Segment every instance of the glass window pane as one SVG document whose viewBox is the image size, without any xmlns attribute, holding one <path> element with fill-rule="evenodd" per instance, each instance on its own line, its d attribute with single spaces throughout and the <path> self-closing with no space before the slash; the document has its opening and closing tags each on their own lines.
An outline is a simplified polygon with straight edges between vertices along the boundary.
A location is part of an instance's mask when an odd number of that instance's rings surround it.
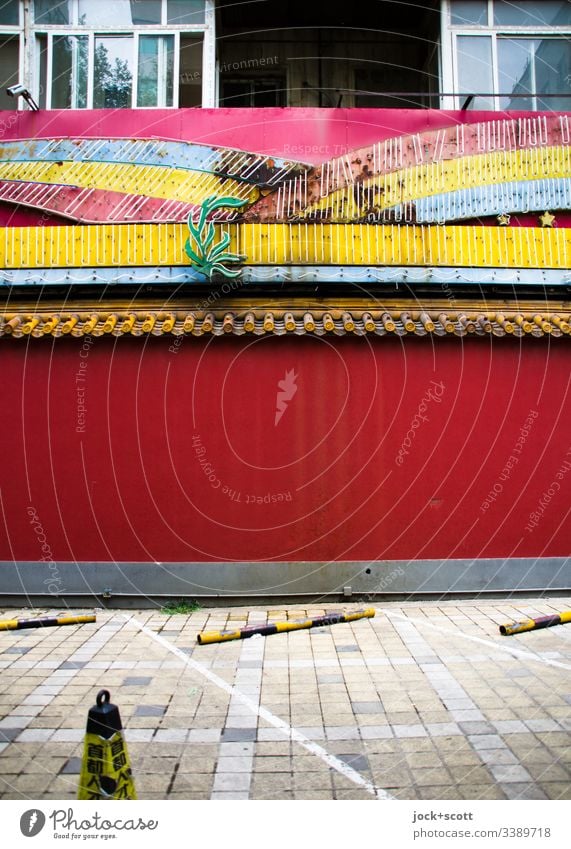
<svg viewBox="0 0 571 849">
<path fill-rule="evenodd" d="M 51 108 L 87 108 L 87 77 L 88 43 L 87 36 L 53 36 L 52 76 L 52 95 Z"/>
<path fill-rule="evenodd" d="M 39 62 L 39 88 L 37 101 L 41 110 L 46 108 L 47 94 L 47 68 L 48 42 L 47 34 L 36 36 L 36 43 L 38 48 Z"/>
<path fill-rule="evenodd" d="M 179 98 L 179 107 L 200 107 L 202 103 L 202 60 L 203 38 L 194 38 L 181 36 L 180 43 L 180 75 Z"/>
<path fill-rule="evenodd" d="M 135 25 L 148 25 L 161 23 L 161 0 L 130 0 L 131 4 L 131 9 L 132 23 Z"/>
<path fill-rule="evenodd" d="M 551 97 L 542 99 L 540 94 L 564 94 L 571 95 L 571 46 L 568 39 L 544 39 L 535 41 L 535 70 L 537 101 L 537 109 L 541 110 L 564 111 L 571 111 L 571 96 L 563 97 Z"/>
<path fill-rule="evenodd" d="M 16 98 L 9 97 L 6 93 L 6 87 L 17 84 L 19 72 L 18 64 L 19 52 L 19 36 L 13 35 L 0 38 L 0 79 L 2 82 L 0 89 L 0 109 L 7 110 L 16 110 L 18 107 L 18 102 Z"/>
<path fill-rule="evenodd" d="M 19 25 L 19 0 L 0 0 L 0 24 L 5 25 Z"/>
<path fill-rule="evenodd" d="M 161 24 L 161 0 L 79 0 L 79 25 L 93 27 L 114 26 L 121 27 L 125 26 L 155 24 Z"/>
<path fill-rule="evenodd" d="M 56 25 L 69 24 L 71 21 L 71 0 L 35 0 L 34 9 L 35 7 L 35 20 L 36 24 L 51 25 Z"/>
<path fill-rule="evenodd" d="M 523 26 L 529 26 L 533 27 L 550 25 L 563 26 L 571 24 L 571 4 L 565 0 L 536 0 L 536 2 L 516 2 L 516 0 L 494 0 L 494 23 L 498 25 Z"/>
<path fill-rule="evenodd" d="M 196 25 L 202 25 L 205 21 L 205 0 L 167 0 L 167 20 L 168 24 L 189 26 Z"/>
<path fill-rule="evenodd" d="M 141 36 L 139 40 L 137 107 L 173 106 L 173 100 L 174 40 L 174 36 L 156 36 Z"/>
<path fill-rule="evenodd" d="M 516 39 L 498 38 L 498 57 L 499 91 L 503 94 L 529 94 L 531 97 L 501 97 L 500 102 L 500 109 L 530 110 L 534 109 L 532 94 L 533 84 L 532 69 L 533 49 L 534 41 L 529 39 Z"/>
<path fill-rule="evenodd" d="M 457 36 L 458 89 L 461 94 L 484 93 L 493 93 L 492 56 L 492 47 L 491 38 L 487 36 L 480 37 L 476 36 Z M 471 109 L 493 109 L 493 98 L 475 97 L 470 106 Z"/>
<path fill-rule="evenodd" d="M 130 108 L 132 95 L 133 61 L 133 38 L 129 36 L 95 36 L 94 92 L 94 108 Z"/>
<path fill-rule="evenodd" d="M 458 0 L 458 2 L 453 2 L 451 9 L 451 21 L 452 25 L 474 25 L 478 24 L 487 26 L 488 22 L 488 7 L 487 0 Z"/>
</svg>

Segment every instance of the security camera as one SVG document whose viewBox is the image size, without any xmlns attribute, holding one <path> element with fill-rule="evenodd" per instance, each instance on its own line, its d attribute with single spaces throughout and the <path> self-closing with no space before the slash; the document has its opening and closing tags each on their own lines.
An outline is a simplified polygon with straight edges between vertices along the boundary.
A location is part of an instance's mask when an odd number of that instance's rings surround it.
<svg viewBox="0 0 571 849">
<path fill-rule="evenodd" d="M 17 84 L 6 88 L 6 93 L 10 96 L 14 98 L 22 97 L 26 102 L 32 111 L 38 111 L 39 107 L 33 98 L 29 90 L 23 84 Z"/>
<path fill-rule="evenodd" d="M 21 84 L 17 84 L 7 88 L 6 91 L 7 94 L 12 97 L 16 97 L 29 95 L 28 90 Z"/>
</svg>

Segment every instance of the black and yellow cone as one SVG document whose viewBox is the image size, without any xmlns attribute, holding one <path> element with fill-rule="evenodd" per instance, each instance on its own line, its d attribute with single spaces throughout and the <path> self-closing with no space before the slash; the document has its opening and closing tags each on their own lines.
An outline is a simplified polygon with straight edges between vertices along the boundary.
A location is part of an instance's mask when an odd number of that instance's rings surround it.
<svg viewBox="0 0 571 849">
<path fill-rule="evenodd" d="M 118 707 L 110 703 L 110 691 L 102 690 L 97 694 L 96 705 L 89 710 L 86 730 L 78 793 L 78 800 L 133 800 L 137 799 L 127 748 L 123 737 L 121 720 Z"/>
<path fill-rule="evenodd" d="M 241 629 L 229 631 L 210 631 L 202 632 L 197 635 L 197 642 L 201 645 L 248 638 L 256 635 L 269 636 L 274 634 L 355 621 L 364 618 L 371 618 L 376 615 L 373 607 L 348 613 L 335 612 L 309 619 L 273 623 L 257 626 L 247 626 Z"/>
</svg>

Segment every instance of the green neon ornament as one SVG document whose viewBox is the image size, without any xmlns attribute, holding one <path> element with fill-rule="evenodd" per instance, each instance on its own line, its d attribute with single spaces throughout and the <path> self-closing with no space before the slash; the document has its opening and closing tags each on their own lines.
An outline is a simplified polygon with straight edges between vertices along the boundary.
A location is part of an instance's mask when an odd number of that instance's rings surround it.
<svg viewBox="0 0 571 849">
<path fill-rule="evenodd" d="M 231 263 L 242 262 L 246 257 L 225 251 L 230 242 L 230 234 L 224 233 L 218 244 L 213 244 L 216 231 L 214 223 L 207 221 L 208 215 L 218 208 L 238 208 L 244 206 L 245 201 L 231 196 L 224 197 L 210 196 L 203 201 L 197 224 L 192 221 L 192 211 L 188 218 L 188 226 L 190 233 L 184 247 L 186 253 L 194 267 L 210 279 L 215 271 L 229 278 L 235 278 L 241 273 L 241 269 L 230 270 L 224 263 Z"/>
</svg>

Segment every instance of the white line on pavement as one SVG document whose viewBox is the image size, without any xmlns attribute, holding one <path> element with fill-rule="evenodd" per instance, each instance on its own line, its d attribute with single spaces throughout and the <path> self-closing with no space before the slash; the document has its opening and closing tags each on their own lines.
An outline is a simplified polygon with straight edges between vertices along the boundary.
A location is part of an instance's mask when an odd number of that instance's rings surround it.
<svg viewBox="0 0 571 849">
<path fill-rule="evenodd" d="M 229 694 L 234 702 L 240 702 L 260 718 L 283 732 L 286 737 L 299 744 L 312 754 L 318 757 L 330 767 L 352 782 L 380 800 L 389 800 L 395 798 L 388 792 L 376 786 L 351 767 L 330 753 L 284 721 L 225 681 L 199 662 L 195 661 L 171 643 L 138 621 L 135 617 L 124 614 L 126 620 L 132 624 L 143 633 L 161 645 L 180 659 L 189 667 Z"/>
<path fill-rule="evenodd" d="M 506 645 L 501 645 L 496 642 L 465 633 L 459 630 L 455 631 L 433 624 L 428 619 L 421 620 L 391 611 L 384 610 L 377 608 L 378 611 L 386 616 L 389 621 L 393 618 L 404 620 L 419 626 L 424 626 L 450 636 L 467 639 L 493 648 L 497 651 L 502 651 L 516 657 L 530 661 L 535 661 L 558 668 L 571 670 L 571 665 L 563 663 L 553 659 L 542 657 L 533 653 Z"/>
</svg>

